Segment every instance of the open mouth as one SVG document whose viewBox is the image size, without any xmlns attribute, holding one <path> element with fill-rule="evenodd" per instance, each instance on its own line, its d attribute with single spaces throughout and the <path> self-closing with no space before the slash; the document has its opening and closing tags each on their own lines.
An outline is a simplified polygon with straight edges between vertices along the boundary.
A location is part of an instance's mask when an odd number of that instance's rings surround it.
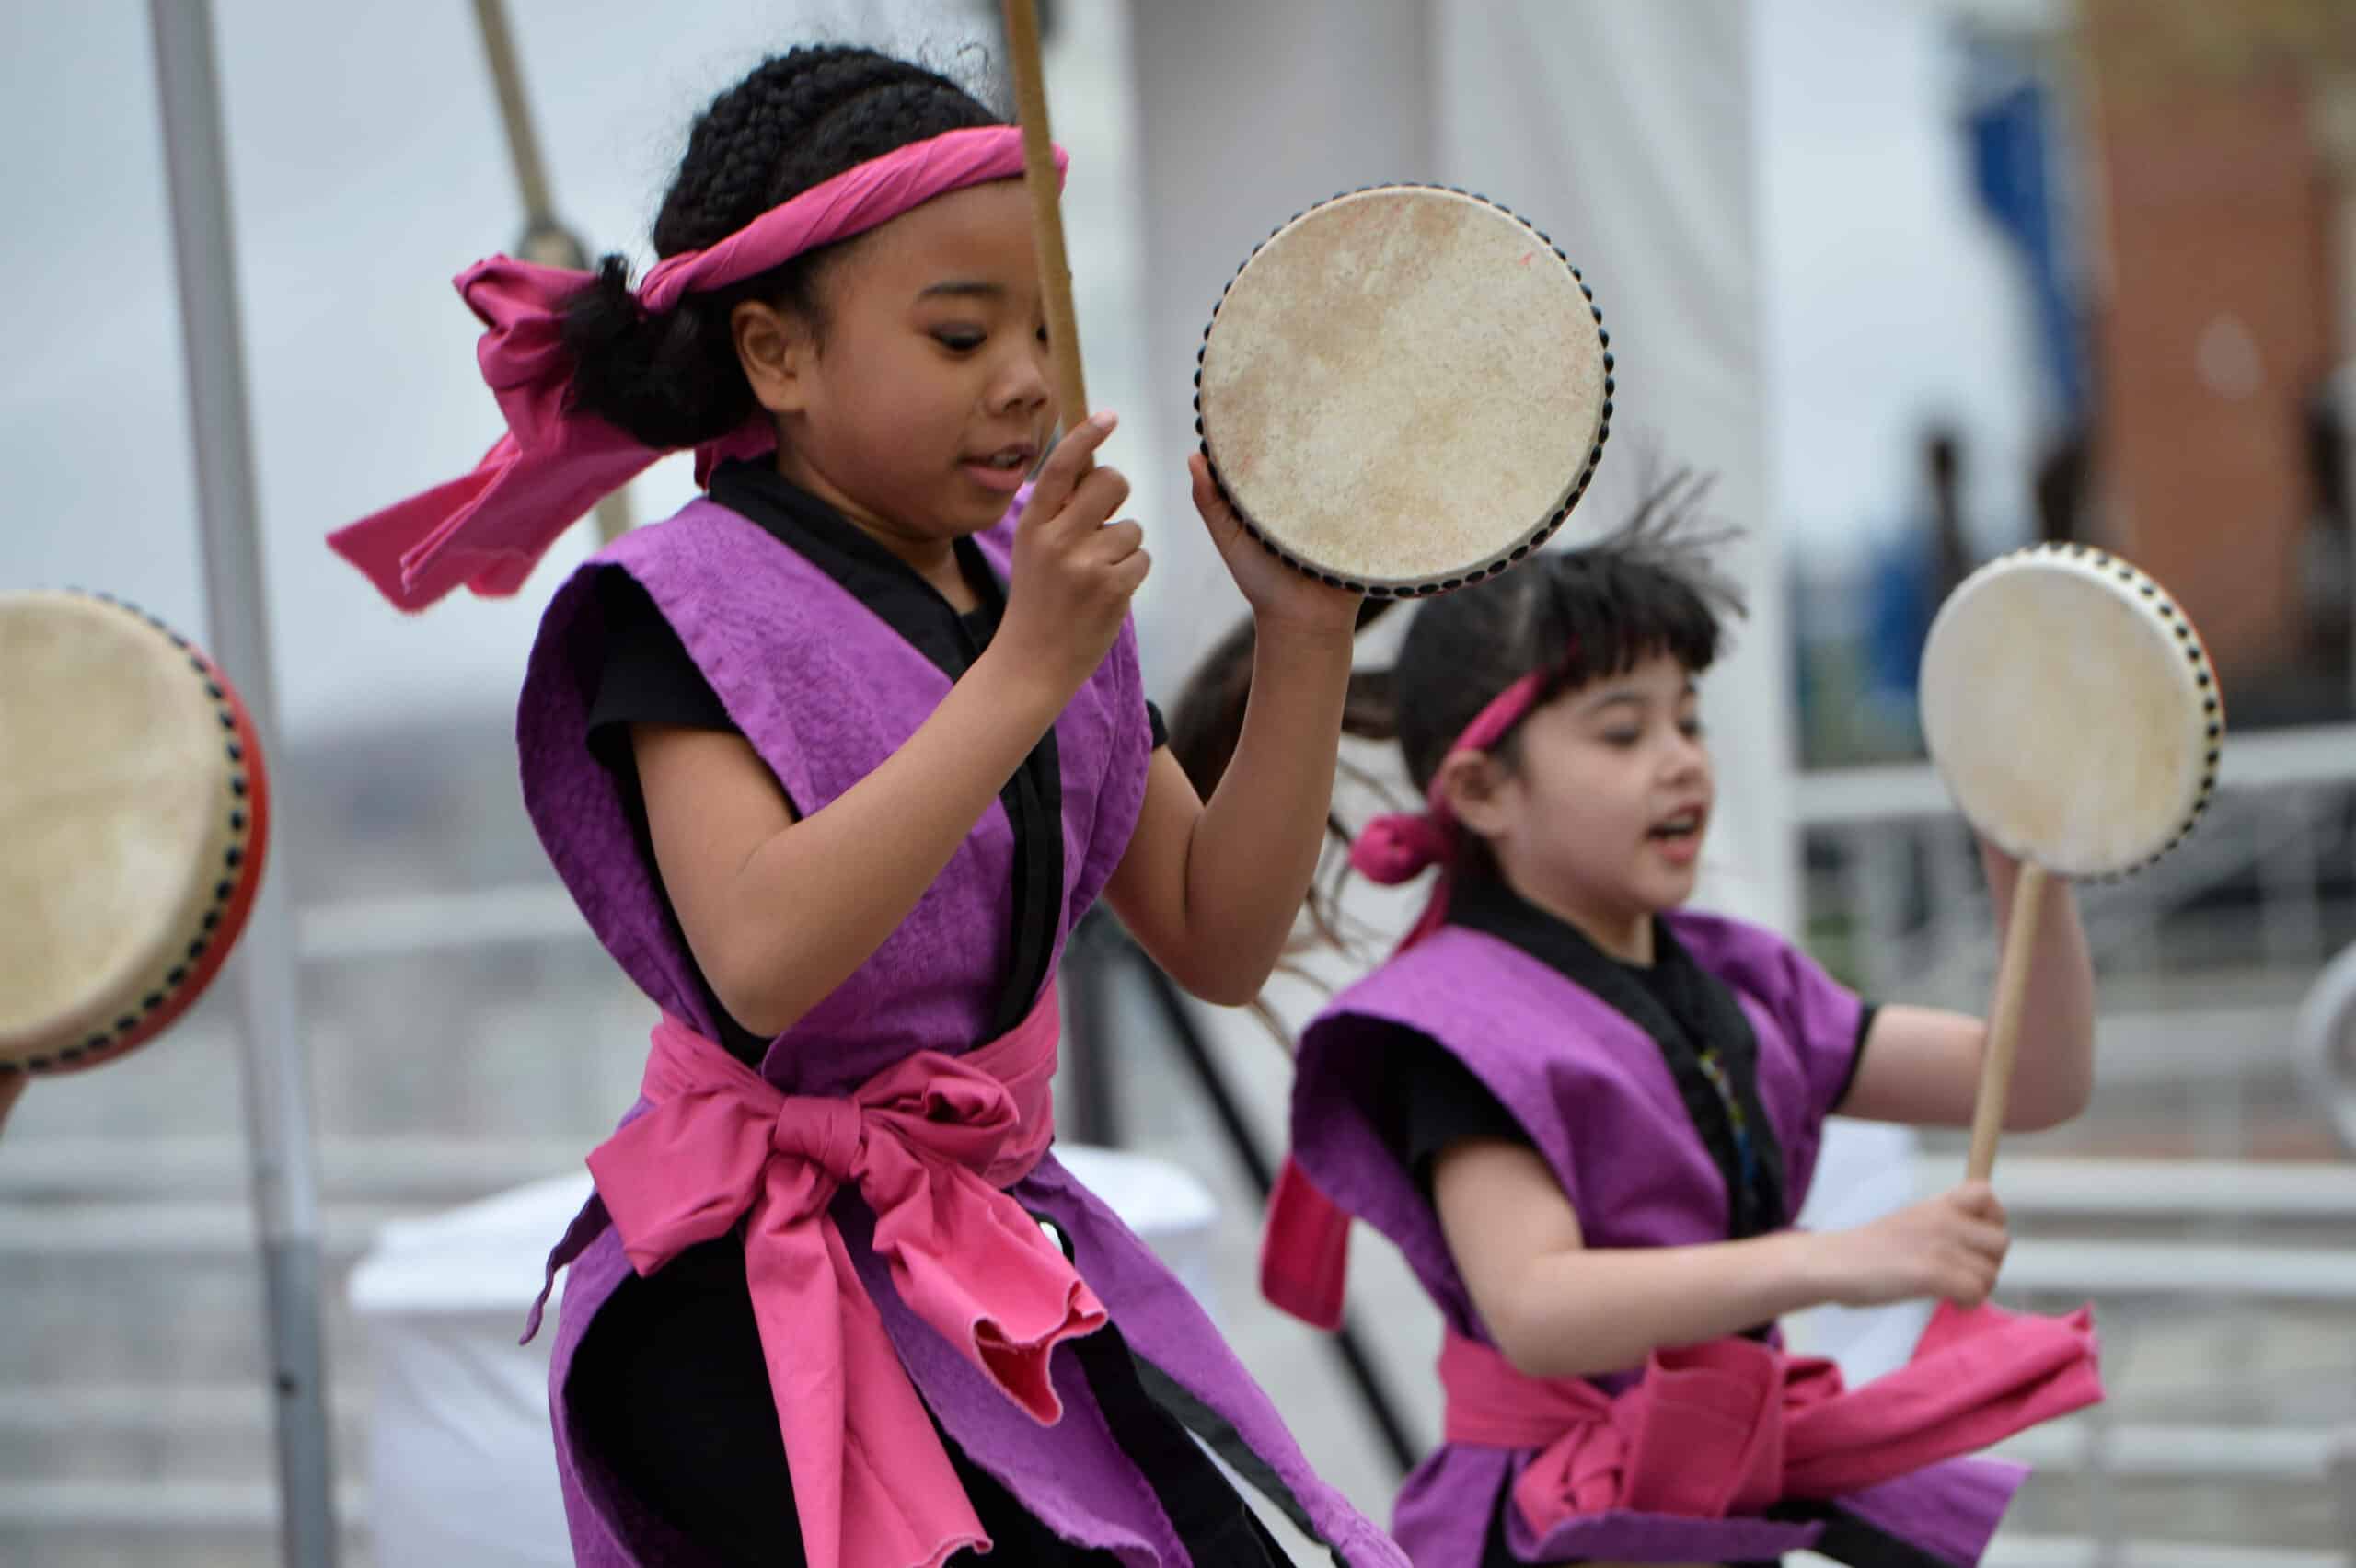
<svg viewBox="0 0 2356 1568">
<path fill-rule="evenodd" d="M 1648 830 L 1647 836 L 1651 840 L 1668 843 L 1689 843 L 1699 836 L 1703 821 L 1703 813 L 1696 807 L 1667 818 Z"/>
<path fill-rule="evenodd" d="M 990 490 L 1011 492 L 1020 488 L 1037 461 L 1039 447 L 1030 444 L 1015 444 L 984 455 L 964 457 L 960 463 L 962 469 L 977 482 Z"/>
</svg>

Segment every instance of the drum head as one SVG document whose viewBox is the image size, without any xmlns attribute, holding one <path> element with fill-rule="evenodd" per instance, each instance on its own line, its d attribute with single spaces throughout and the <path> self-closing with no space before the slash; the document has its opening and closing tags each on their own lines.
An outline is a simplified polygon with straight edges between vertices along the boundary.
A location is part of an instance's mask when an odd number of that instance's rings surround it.
<svg viewBox="0 0 2356 1568">
<path fill-rule="evenodd" d="M 1555 530 L 1588 484 L 1609 434 L 1613 362 L 1590 289 L 1546 235 L 1480 196 L 1433 187 L 1392 185 L 1340 196 L 1301 213 L 1262 243 L 1230 282 L 1207 329 L 1197 380 L 1198 434 L 1217 481 L 1249 529 L 1281 558 L 1322 579 L 1386 598 L 1443 592 L 1507 569 Z"/>
<path fill-rule="evenodd" d="M 267 792 L 252 726 L 235 693 L 209 659 L 158 622 L 112 600 L 72 592 L 0 594 L 0 905 L 11 913 L 0 934 L 0 1070 L 61 1071 L 91 1066 L 146 1042 L 179 1014 L 208 984 L 242 925 L 260 873 L 267 838 Z"/>
<path fill-rule="evenodd" d="M 2166 594 L 2142 571 L 2101 551 L 2073 546 L 2035 548 L 1999 558 L 1968 577 L 1941 608 L 1929 632 L 1921 670 L 1920 713 L 1930 755 L 1961 812 L 1981 834 L 2015 857 L 2073 878 L 2115 878 L 2144 866 L 2188 836 L 2213 789 L 2223 730 L 2223 705 L 2212 669 L 2195 628 Z"/>
</svg>

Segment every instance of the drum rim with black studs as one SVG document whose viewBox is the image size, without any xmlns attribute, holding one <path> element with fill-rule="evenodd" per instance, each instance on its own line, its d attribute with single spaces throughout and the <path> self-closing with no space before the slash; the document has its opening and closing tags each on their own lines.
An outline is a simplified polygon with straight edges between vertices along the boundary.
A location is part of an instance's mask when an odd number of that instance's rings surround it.
<svg viewBox="0 0 2356 1568">
<path fill-rule="evenodd" d="M 2151 574 L 2112 552 L 2081 543 L 2035 545 L 2006 552 L 1977 567 L 1943 602 L 1925 638 L 1922 661 L 1922 726 L 1929 759 L 1964 817 L 2007 853 L 2075 882 L 2108 883 L 2137 874 L 2188 840 L 2205 813 L 2216 789 L 2226 722 L 2222 689 L 2205 645 L 2187 612 Z M 2107 856 L 2086 847 L 2057 850 L 2017 823 L 1992 820 L 2007 814 L 1973 797 L 1958 755 L 1989 744 L 1991 737 L 1975 732 L 1957 696 L 1981 673 L 1946 667 L 1962 657 L 1960 638 L 1991 586 L 2017 577 L 2027 570 L 2103 590 L 2097 605 L 2115 605 L 2148 631 L 2146 645 L 2170 671 L 2182 711 L 2181 733 L 2173 738 L 2184 759 L 2174 807 L 2134 836 L 2134 847 Z M 2080 765 L 2099 767 L 2107 759 L 2086 755 Z"/>
<path fill-rule="evenodd" d="M 1446 593 L 1509 570 L 1543 546 L 1563 525 L 1592 483 L 1608 440 L 1616 389 L 1616 357 L 1590 282 L 1549 236 L 1502 202 L 1455 186 L 1421 182 L 1385 182 L 1338 193 L 1295 214 L 1261 241 L 1230 278 L 1204 331 L 1194 379 L 1195 432 L 1215 484 L 1249 535 L 1291 568 L 1328 583 L 1379 598 L 1414 598 Z M 1258 514 L 1264 509 L 1243 480 L 1220 461 L 1217 415 L 1207 405 L 1207 390 L 1218 400 L 1217 354 L 1222 320 L 1237 290 L 1271 248 L 1348 203 L 1393 195 L 1449 198 L 1501 216 L 1526 233 L 1530 244 L 1522 260 L 1540 255 L 1553 258 L 1575 287 L 1594 341 L 1577 346 L 1592 358 L 1565 368 L 1565 375 L 1585 377 L 1592 426 L 1565 432 L 1559 489 L 1549 482 L 1550 499 L 1530 516 L 1508 525 L 1510 532 L 1479 555 L 1426 575 L 1380 574 L 1332 559 L 1316 559 L 1286 536 L 1283 524 Z M 1479 290 L 1473 290 L 1468 306 L 1479 304 Z M 1207 371 L 1215 384 L 1206 389 Z"/>
<path fill-rule="evenodd" d="M 164 620 L 111 594 L 74 588 L 0 592 L 0 616 L 47 617 L 55 635 L 91 639 L 87 670 L 105 669 L 110 656 L 130 656 L 131 638 L 153 646 L 134 655 L 160 693 L 179 690 L 190 716 L 167 772 L 185 797 L 170 804 L 191 823 L 186 840 L 167 847 L 178 863 L 156 867 L 156 846 L 145 846 L 147 874 L 133 874 L 121 862 L 88 865 L 87 874 L 135 884 L 136 923 L 103 958 L 76 951 L 89 973 L 51 978 L 47 1006 L 0 1023 L 0 1075 L 56 1075 L 86 1070 L 143 1047 L 177 1021 L 214 982 L 247 923 L 267 862 L 271 826 L 270 781 L 256 725 L 236 688 L 205 651 Z M 99 726 L 74 725 L 77 732 L 25 733 L 7 748 L 39 766 L 67 767 L 76 746 L 91 743 Z M 48 829 L 98 844 L 110 843 L 110 824 L 82 820 L 60 829 L 52 819 Z M 20 703 L 18 723 L 29 732 L 38 705 Z M 20 808 L 29 812 L 30 790 L 19 790 Z M 105 809 L 85 799 L 86 812 Z"/>
</svg>

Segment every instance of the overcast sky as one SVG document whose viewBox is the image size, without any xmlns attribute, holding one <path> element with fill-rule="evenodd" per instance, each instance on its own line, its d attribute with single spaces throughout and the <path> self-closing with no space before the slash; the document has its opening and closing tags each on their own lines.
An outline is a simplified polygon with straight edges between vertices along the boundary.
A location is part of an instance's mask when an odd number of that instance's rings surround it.
<svg viewBox="0 0 2356 1568">
<path fill-rule="evenodd" d="M 539 603 L 585 543 L 579 530 L 518 600 L 452 598 L 422 621 L 405 622 L 319 543 L 327 530 L 468 467 L 498 432 L 494 406 L 473 373 L 474 323 L 448 284 L 462 266 L 514 243 L 519 208 L 469 6 L 461 0 L 326 7 L 302 0 L 216 3 L 269 600 L 285 721 L 313 733 L 428 706 L 507 709 Z M 1966 201 L 1934 10 L 1865 0 L 1762 0 L 1758 32 L 1774 513 L 1799 551 L 1843 552 L 1903 514 L 1914 480 L 1904 442 L 1927 414 L 1949 410 L 1972 423 L 1991 469 L 2017 463 L 2026 444 L 2029 362 L 2005 261 Z M 129 0 L 13 8 L 0 70 L 0 212 L 6 363 L 0 380 L 0 465 L 11 502 L 0 530 L 0 586 L 75 582 L 113 589 L 194 628 L 202 612 L 180 348 L 146 8 Z M 560 209 L 593 246 L 645 257 L 643 231 L 697 108 L 768 51 L 817 30 L 956 53 L 972 10 L 949 0 L 882 6 L 704 1 L 656 14 L 639 0 L 511 0 L 512 15 Z M 1125 42 L 1115 0 L 1065 0 L 1070 39 L 1052 63 L 1057 134 L 1078 153 L 1068 207 L 1095 400 L 1115 406 L 1137 372 L 1119 307 L 1136 259 L 1121 232 Z M 639 515 L 660 516 L 688 493 L 676 460 L 635 488 Z M 1993 536 L 2016 500 L 1990 475 L 1974 498 Z"/>
</svg>

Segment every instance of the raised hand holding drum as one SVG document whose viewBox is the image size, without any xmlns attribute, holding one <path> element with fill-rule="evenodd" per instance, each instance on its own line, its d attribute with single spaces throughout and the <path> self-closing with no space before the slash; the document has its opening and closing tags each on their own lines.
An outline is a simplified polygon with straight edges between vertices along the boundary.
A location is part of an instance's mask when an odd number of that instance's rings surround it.
<svg viewBox="0 0 2356 1568">
<path fill-rule="evenodd" d="M 255 727 L 233 687 L 205 654 L 156 619 L 104 595 L 46 591 L 0 594 L 0 1076 L 74 1071 L 109 1061 L 155 1038 L 205 990 L 243 928 L 263 870 L 269 828 L 268 788 Z"/>
<path fill-rule="evenodd" d="M 2214 789 L 2225 720 L 2214 672 L 2189 617 L 2149 575 L 2112 555 L 2083 546 L 2039 546 L 2002 556 L 1969 576 L 1940 608 L 1925 642 L 1920 680 L 1921 721 L 1931 759 L 1960 812 L 1981 835 L 2021 862 L 1989 1028 L 1968 1171 L 1976 1180 L 1989 1176 L 2008 1097 L 2022 999 L 2048 874 L 2091 881 L 2121 878 L 2149 864 L 2188 836 Z"/>
<path fill-rule="evenodd" d="M 1380 598 L 1442 593 L 1508 569 L 1557 529 L 1590 483 L 1609 434 L 1614 361 L 1590 287 L 1544 233 L 1487 199 L 1430 185 L 1382 185 L 1336 197 L 1298 215 L 1259 246 L 1230 283 L 1206 331 L 1196 380 L 1197 432 L 1215 479 L 1250 532 L 1282 559 L 1315 577 Z"/>
</svg>

